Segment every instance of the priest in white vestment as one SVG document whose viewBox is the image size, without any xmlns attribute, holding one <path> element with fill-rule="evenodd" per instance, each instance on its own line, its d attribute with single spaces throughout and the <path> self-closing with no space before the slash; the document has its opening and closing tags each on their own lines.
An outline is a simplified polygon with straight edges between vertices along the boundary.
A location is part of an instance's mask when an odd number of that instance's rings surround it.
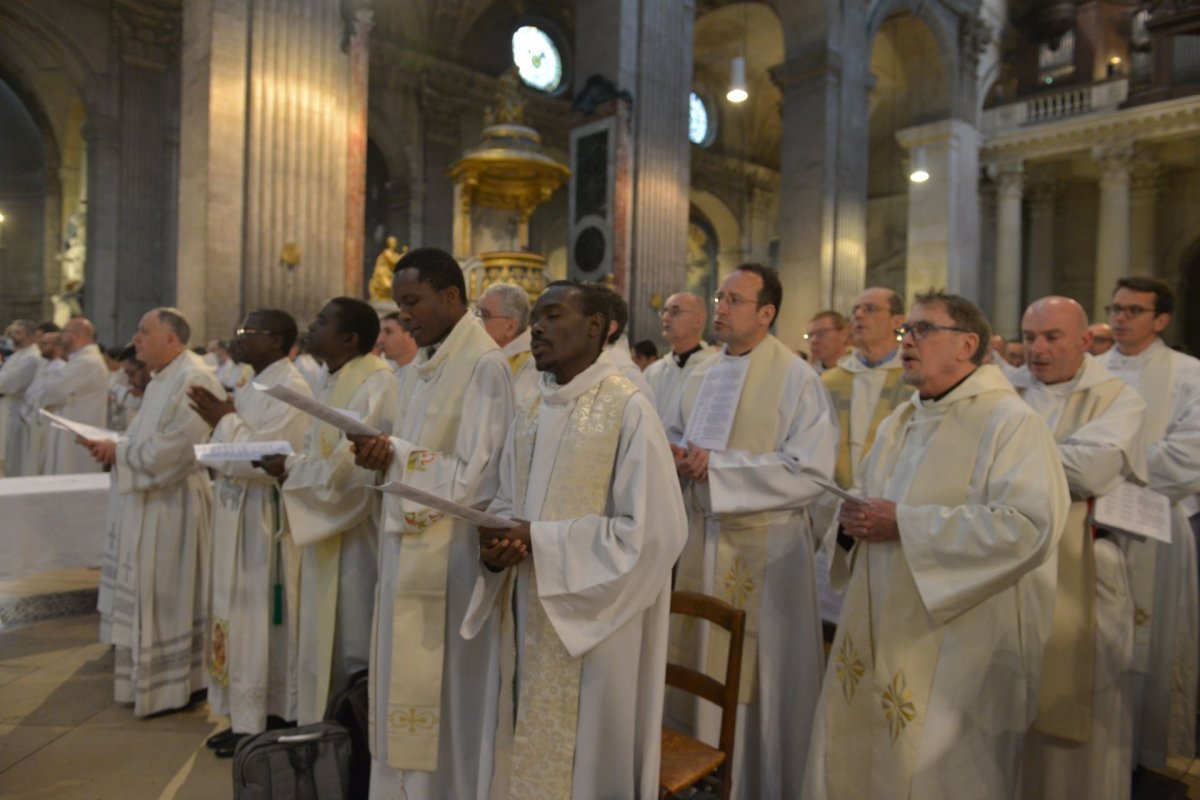
<svg viewBox="0 0 1200 800">
<path fill-rule="evenodd" d="M 803 796 L 811 800 L 877 798 L 1001 800 L 1016 797 L 1023 740 L 1036 711 L 1043 648 L 1053 617 L 1057 561 L 1054 555 L 1066 520 L 1070 496 L 1053 438 L 1044 421 L 1022 401 L 996 367 L 981 365 L 988 342 L 988 322 L 976 306 L 960 297 L 935 292 L 919 296 L 903 330 L 901 356 L 906 380 L 918 392 L 881 424 L 856 489 L 865 501 L 843 503 L 835 557 L 852 570 L 815 721 Z"/>
<path fill-rule="evenodd" d="M 372 725 L 370 741 L 372 755 L 371 798 L 391 800 L 486 799 L 492 771 L 491 735 L 495 728 L 498 686 L 497 625 L 489 624 L 477 638 L 467 642 L 459 631 L 475 581 L 478 559 L 478 538 L 473 525 L 390 495 L 383 501 L 378 588 L 371 680 Z M 514 411 L 509 363 L 478 320 L 466 310 L 463 273 L 451 255 L 433 248 L 419 248 L 398 261 L 391 288 L 403 322 L 422 349 L 416 361 L 404 371 L 393 436 L 357 440 L 358 464 L 381 472 L 385 482 L 402 481 L 467 506 L 484 507 L 498 492 L 500 452 Z"/>
<path fill-rule="evenodd" d="M 829 393 L 839 429 L 839 443 L 835 474 L 836 483 L 843 488 L 851 488 L 857 477 L 881 421 L 911 396 L 911 388 L 901 381 L 902 370 L 895 330 L 904 320 L 904 301 L 894 290 L 875 286 L 867 289 L 856 298 L 851 310 L 850 339 L 855 349 L 840 358 L 835 365 L 821 373 L 821 381 Z M 841 598 L 829 585 L 830 552 L 823 547 L 817 554 L 818 587 L 823 620 L 836 624 L 840 614 Z M 836 511 L 839 499 L 830 492 L 822 498 L 813 516 L 818 535 L 823 536 Z"/>
<path fill-rule="evenodd" d="M 17 429 L 19 455 L 16 463 L 20 465 L 21 474 L 31 476 L 44 474 L 46 458 L 46 448 L 50 433 L 50 425 L 38 411 L 43 408 L 42 397 L 47 379 L 64 366 L 57 325 L 45 330 L 41 329 L 54 324 L 42 323 L 37 334 L 38 347 L 41 357 L 36 375 L 25 393 L 19 414 L 19 422 Z"/>
<path fill-rule="evenodd" d="M 139 358 L 154 372 L 137 416 L 120 442 L 86 441 L 96 460 L 114 466 L 121 498 L 121 517 L 111 635 L 116 648 L 115 700 L 133 704 L 136 717 L 188 706 L 192 693 L 204 688 L 202 667 L 207 588 L 208 539 L 212 492 L 207 474 L 195 460 L 193 447 L 208 440 L 209 426 L 187 406 L 187 387 L 201 385 L 220 398 L 225 394 L 201 358 L 186 348 L 190 331 L 187 319 L 175 308 L 157 308 L 143 315 L 133 341 Z"/>
<path fill-rule="evenodd" d="M 105 517 L 105 538 L 101 561 L 97 603 L 97 610 L 100 616 L 100 641 L 106 644 L 113 644 L 113 619 L 114 597 L 117 590 L 118 569 L 117 564 L 120 552 L 123 503 L 117 466 L 114 462 L 110 470 L 110 487 Z M 129 345 L 121 352 L 120 365 L 126 380 L 126 390 L 120 406 L 122 424 L 119 429 L 122 433 L 128 429 L 140 408 L 144 394 L 150 383 L 151 375 L 145 364 L 137 358 L 136 347 Z"/>
<path fill-rule="evenodd" d="M 4 433 L 0 439 L 0 455 L 3 459 L 4 474 L 9 477 L 17 477 L 24 474 L 19 450 L 20 410 L 24 400 L 24 395 L 36 376 L 42 358 L 36 344 L 35 325 L 31 320 L 15 320 L 6 329 L 6 336 L 13 342 L 14 350 L 0 367 L 0 432 Z"/>
<path fill-rule="evenodd" d="M 717 353 L 701 339 L 707 319 L 706 301 L 690 292 L 680 292 L 669 296 L 661 312 L 663 337 L 672 348 L 669 352 L 649 366 L 644 372 L 644 376 L 651 389 L 656 410 L 663 425 L 669 424 L 678 407 L 686 379 L 701 365 Z"/>
<path fill-rule="evenodd" d="M 1144 485 L 1147 473 L 1141 425 L 1146 405 L 1138 393 L 1087 353 L 1092 339 L 1085 310 L 1073 299 L 1052 296 L 1035 301 L 1026 311 L 1021 324 L 1027 359 L 1012 381 L 1020 396 L 1045 419 L 1054 435 L 1072 496 L 1069 518 L 1058 548 L 1058 579 L 1053 628 L 1044 653 L 1038 715 L 1026 740 L 1022 771 L 1023 798 L 1081 797 L 1123 800 L 1130 796 L 1132 764 L 1132 677 L 1134 609 L 1123 552 L 1111 537 L 1124 535 L 1098 531 L 1094 542 L 1089 509 L 1090 500 L 1112 491 L 1128 480 Z"/>
<path fill-rule="evenodd" d="M 380 332 L 376 344 L 377 354 L 382 356 L 389 365 L 398 381 L 401 377 L 402 370 L 416 358 L 419 349 L 416 342 L 403 326 L 398 312 L 389 312 L 380 321 Z"/>
<path fill-rule="evenodd" d="M 496 765 L 490 798 L 652 798 L 657 796 L 672 567 L 687 538 L 687 522 L 672 457 L 654 408 L 600 351 L 608 324 L 605 298 L 590 285 L 559 281 L 550 285 L 533 308 L 532 348 L 543 378 L 538 400 L 520 411 L 510 428 L 501 465 L 501 487 L 488 512 L 523 522 L 514 529 L 480 529 L 481 565 L 462 634 L 472 637 L 490 620 L 502 619 L 500 718 L 495 733 Z"/>
<path fill-rule="evenodd" d="M 1174 299 L 1169 285 L 1154 278 L 1136 277 L 1119 280 L 1108 309 L 1116 346 L 1102 357 L 1109 370 L 1139 391 L 1148 405 L 1144 425 L 1150 488 L 1171 500 L 1171 543 L 1123 541 L 1135 605 L 1135 761 L 1149 768 L 1163 768 L 1169 758 L 1194 758 L 1200 628 L 1196 544 L 1183 504 L 1200 490 L 1200 360 L 1170 350 L 1159 337 L 1170 322 Z"/>
<path fill-rule="evenodd" d="M 540 376 L 530 352 L 531 334 L 529 329 L 530 305 L 528 293 L 520 287 L 510 284 L 494 284 L 487 288 L 477 302 L 475 313 L 508 361 L 512 376 L 516 410 L 524 407 L 537 398 Z"/>
<path fill-rule="evenodd" d="M 819 375 L 836 366 L 838 361 L 848 352 L 851 333 L 849 321 L 839 312 L 830 308 L 819 312 L 810 319 L 804 338 L 809 345 L 810 353 L 809 363 Z"/>
<path fill-rule="evenodd" d="M 95 341 L 95 329 L 90 321 L 81 317 L 69 319 L 59 336 L 66 360 L 62 368 L 46 377 L 41 394 L 41 406 L 67 419 L 103 429 L 107 423 L 109 371 L 104 357 Z M 45 474 L 77 474 L 101 471 L 102 466 L 95 461 L 87 450 L 76 442 L 75 434 L 51 426 L 48 430 L 45 461 Z"/>
<path fill-rule="evenodd" d="M 281 491 L 287 529 L 293 543 L 302 549 L 300 563 L 293 567 L 287 584 L 300 587 L 293 607 L 298 607 L 297 719 L 302 725 L 322 720 L 330 696 L 344 689 L 353 675 L 369 666 L 371 612 L 377 575 L 378 530 L 376 517 L 379 505 L 372 472 L 355 467 L 351 444 L 342 432 L 329 424 L 311 420 L 303 450 L 285 458 L 269 457 L 263 460 L 265 470 L 282 479 Z M 328 301 L 308 328 L 308 347 L 328 368 L 315 396 L 321 403 L 350 412 L 366 425 L 382 430 L 390 428 L 397 392 L 396 378 L 383 360 L 371 352 L 379 333 L 379 319 L 369 303 L 341 296 Z"/>
<path fill-rule="evenodd" d="M 604 286 L 610 306 L 609 333 L 605 349 L 618 370 L 647 396 L 653 400 L 653 393 L 640 367 L 633 361 L 626 329 L 629 317 L 629 307 L 625 299 L 613 290 Z"/>
<path fill-rule="evenodd" d="M 230 730 L 209 739 L 218 756 L 231 756 L 240 737 L 266 730 L 268 714 L 286 720 L 296 719 L 296 688 L 295 671 L 296 587 L 286 587 L 286 565 L 298 558 L 289 539 L 276 537 L 282 526 L 276 480 L 249 460 L 210 461 L 215 471 L 211 561 L 211 605 L 207 646 L 208 701 L 212 714 L 231 717 Z M 277 309 L 259 309 L 247 315 L 230 347 L 235 358 L 254 369 L 254 380 L 236 392 L 232 402 L 218 398 L 199 386 L 188 392 L 192 408 L 213 427 L 212 443 L 277 442 L 299 452 L 312 419 L 304 412 L 264 393 L 256 387 L 284 386 L 306 397 L 311 397 L 310 386 L 286 356 L 298 333 L 292 315 Z"/>
<path fill-rule="evenodd" d="M 690 376 L 682 392 L 680 410 L 667 430 L 681 475 L 688 483 L 685 492 L 690 527 L 688 542 L 678 567 L 677 588 L 718 596 L 748 613 L 731 784 L 734 798 L 796 797 L 799 790 L 824 661 L 814 570 L 814 541 L 808 508 L 824 491 L 816 481 L 832 481 L 837 434 L 827 395 L 808 364 L 768 332 L 783 299 L 778 277 L 774 269 L 746 263 L 724 280 L 716 296 L 714 332 L 723 349 Z M 707 376 L 718 369 L 726 376 L 744 368 L 744 379 L 733 415 L 710 416 L 706 428 L 724 427 L 727 446 L 710 450 L 694 442 L 691 418 L 717 384 Z M 692 663 L 717 678 L 724 677 L 728 639 L 708 632 L 708 626 L 675 623 L 672 627 L 672 663 Z M 669 692 L 668 723 L 687 728 L 715 746 L 720 722 L 719 709 L 705 702 L 681 703 Z M 688 720 L 691 705 L 695 705 L 695 722 Z"/>
</svg>

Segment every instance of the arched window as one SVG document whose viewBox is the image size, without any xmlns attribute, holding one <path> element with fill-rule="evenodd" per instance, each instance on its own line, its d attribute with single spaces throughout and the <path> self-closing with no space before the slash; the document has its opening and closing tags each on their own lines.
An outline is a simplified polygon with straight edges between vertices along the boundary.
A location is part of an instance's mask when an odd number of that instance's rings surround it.
<svg viewBox="0 0 1200 800">
<path fill-rule="evenodd" d="M 708 106 L 703 97 L 695 92 L 691 92 L 689 100 L 689 112 L 688 135 L 689 139 L 692 143 L 702 147 L 708 147 L 713 141 L 715 134 L 715 121 L 711 115 Z"/>
<path fill-rule="evenodd" d="M 513 61 L 522 80 L 531 87 L 547 93 L 554 93 L 559 89 L 563 78 L 563 65 L 559 50 L 550 36 L 544 30 L 532 25 L 527 25 L 517 28 L 512 37 Z"/>
</svg>

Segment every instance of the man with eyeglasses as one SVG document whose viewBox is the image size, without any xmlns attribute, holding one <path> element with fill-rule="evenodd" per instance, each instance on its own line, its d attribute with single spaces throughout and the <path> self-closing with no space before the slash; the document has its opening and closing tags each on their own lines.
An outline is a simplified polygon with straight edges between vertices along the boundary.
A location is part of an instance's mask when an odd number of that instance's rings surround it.
<svg viewBox="0 0 1200 800">
<path fill-rule="evenodd" d="M 646 369 L 644 375 L 652 390 L 656 411 L 665 426 L 677 410 L 683 386 L 690 374 L 716 353 L 701 338 L 707 319 L 706 303 L 698 296 L 689 292 L 679 292 L 669 296 L 661 312 L 663 337 L 671 347 L 671 352 L 653 363 Z"/>
<path fill-rule="evenodd" d="M 231 758 L 240 739 L 266 730 L 270 714 L 279 721 L 296 719 L 296 675 L 293 654 L 296 643 L 298 586 L 287 584 L 288 566 L 296 566 L 300 555 L 287 536 L 276 542 L 275 535 L 284 523 L 279 510 L 279 494 L 275 479 L 250 461 L 209 462 L 214 472 L 214 506 L 210 540 L 210 613 L 207 642 L 208 701 L 212 714 L 230 717 L 230 728 L 206 740 L 218 757 Z M 283 310 L 264 308 L 248 313 L 230 346 L 232 357 L 253 369 L 254 380 L 235 393 L 232 400 L 220 398 L 199 384 L 188 388 L 190 406 L 212 429 L 212 443 L 284 441 L 299 453 L 312 420 L 307 414 L 258 390 L 282 385 L 306 397 L 313 397 L 307 381 L 287 357 L 298 333 L 295 319 Z"/>
<path fill-rule="evenodd" d="M 519 409 L 533 400 L 538 391 L 539 374 L 531 354 L 531 335 L 529 324 L 531 308 L 528 293 L 521 287 L 509 284 L 494 284 L 486 289 L 477 303 L 475 313 L 508 361 L 513 381 L 515 407 Z"/>
<path fill-rule="evenodd" d="M 688 377 L 668 432 L 688 507 L 689 538 L 677 570 L 677 588 L 716 595 L 747 612 L 731 790 L 735 798 L 797 797 L 802 783 L 804 763 L 824 663 L 821 628 L 816 599 L 810 506 L 823 492 L 817 481 L 832 480 L 837 435 L 828 398 L 811 366 L 769 332 L 784 299 L 777 271 L 759 264 L 743 264 L 723 281 L 714 299 L 714 335 L 723 348 Z M 710 451 L 687 439 L 692 413 L 705 406 L 720 388 L 716 380 L 706 380 L 716 370 L 715 376 L 745 374 L 730 420 L 725 448 Z M 701 636 L 699 626 L 675 625 L 672 632 L 673 662 L 689 663 L 719 676 L 727 661 L 726 639 Z M 716 741 L 720 709 L 703 702 L 687 704 L 674 697 L 667 709 L 674 722 L 708 741 Z"/>
<path fill-rule="evenodd" d="M 809 345 L 810 353 L 810 364 L 818 374 L 823 374 L 826 370 L 834 368 L 839 360 L 846 354 L 850 342 L 851 330 L 849 321 L 840 313 L 834 310 L 828 309 L 819 312 L 810 319 L 804 338 Z"/>
<path fill-rule="evenodd" d="M 1200 491 L 1200 361 L 1167 348 L 1161 338 L 1173 312 L 1173 293 L 1165 281 L 1142 276 L 1119 279 L 1107 310 L 1116 347 L 1100 358 L 1109 370 L 1138 390 L 1147 404 L 1144 425 L 1150 488 L 1171 499 L 1171 543 L 1124 541 L 1136 611 L 1134 680 L 1135 686 L 1135 760 L 1142 765 L 1159 769 L 1171 756 L 1193 757 L 1200 632 L 1196 543 L 1184 504 Z"/>
<path fill-rule="evenodd" d="M 1129 681 L 1133 655 L 1134 611 L 1125 561 L 1119 542 L 1093 529 L 1089 515 L 1091 499 L 1112 491 L 1126 480 L 1145 485 L 1147 473 L 1142 428 L 1145 404 L 1137 392 L 1087 353 L 1091 338 L 1086 312 L 1076 300 L 1052 295 L 1033 302 L 1025 312 L 1021 326 L 1028 362 L 1010 378 L 1019 395 L 1044 418 L 1053 432 L 1072 496 L 1067 525 L 1057 550 L 1058 576 L 1053 624 L 1044 654 L 1038 714 L 1026 742 L 1022 771 L 1023 797 L 1128 798 L 1130 790 L 1132 717 Z"/>
<path fill-rule="evenodd" d="M 1053 615 L 1056 578 L 1054 552 L 1067 517 L 1069 492 L 1050 430 L 993 365 L 981 365 L 989 340 L 989 323 L 975 304 L 955 295 L 932 292 L 918 296 L 907 322 L 899 328 L 904 379 L 917 392 L 881 424 L 855 487 L 863 500 L 842 502 L 834 566 L 849 572 L 844 604 L 816 717 L 803 797 L 810 800 L 899 796 L 933 800 L 958 797 L 1015 798 L 1024 736 L 1034 718 L 1043 644 Z"/>
</svg>

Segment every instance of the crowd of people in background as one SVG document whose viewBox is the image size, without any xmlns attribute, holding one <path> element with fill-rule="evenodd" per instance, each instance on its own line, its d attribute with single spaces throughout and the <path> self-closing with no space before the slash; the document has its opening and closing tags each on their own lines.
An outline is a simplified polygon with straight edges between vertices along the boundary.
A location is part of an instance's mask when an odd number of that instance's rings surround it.
<svg viewBox="0 0 1200 800">
<path fill-rule="evenodd" d="M 715 745 L 721 726 L 719 710 L 664 689 L 667 658 L 723 679 L 729 643 L 713 629 L 669 619 L 672 589 L 715 595 L 747 614 L 731 778 L 734 798 L 1129 797 L 1133 769 L 1193 753 L 1200 660 L 1200 506 L 1200 363 L 1162 342 L 1175 308 L 1171 288 L 1154 278 L 1122 278 L 1100 324 L 1070 297 L 1037 298 L 1025 312 L 1018 341 L 1000 339 L 971 300 L 935 290 L 907 300 L 890 288 L 867 287 L 850 306 L 813 315 L 800 354 L 771 334 L 785 297 L 775 269 L 745 263 L 724 278 L 712 299 L 678 291 L 659 308 L 664 354 L 650 338 L 629 345 L 627 303 L 606 286 L 558 280 L 533 301 L 521 287 L 493 285 L 470 307 L 460 266 L 444 251 L 422 247 L 396 264 L 391 314 L 350 297 L 331 298 L 305 329 L 284 309 L 253 309 L 230 338 L 190 351 L 191 327 L 177 308 L 149 309 L 129 345 L 102 351 L 90 321 L 9 323 L 0 383 L 0 426 L 6 476 L 112 471 L 100 591 L 101 639 L 115 647 L 115 696 L 140 717 L 188 706 L 200 692 L 231 727 L 208 741 L 219 756 L 232 756 L 240 740 L 272 727 L 320 721 L 335 694 L 365 677 L 370 684 L 372 798 L 657 797 L 662 723 Z M 1167 496 L 1170 530 L 1159 542 L 1095 524 L 1093 501 L 1128 484 Z M 514 522 L 515 527 L 479 526 L 383 490 L 397 481 Z M 265 391 L 276 385 L 340 411 L 379 434 L 346 433 Z M 287 446 L 251 461 L 196 461 L 194 445 L 242 441 Z M 121 436 L 88 438 L 53 426 L 41 410 Z"/>
</svg>

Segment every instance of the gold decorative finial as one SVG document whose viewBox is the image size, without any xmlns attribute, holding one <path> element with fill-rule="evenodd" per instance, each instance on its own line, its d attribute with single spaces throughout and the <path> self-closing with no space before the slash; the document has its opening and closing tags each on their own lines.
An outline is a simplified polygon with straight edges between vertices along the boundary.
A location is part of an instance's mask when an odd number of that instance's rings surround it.
<svg viewBox="0 0 1200 800">
<path fill-rule="evenodd" d="M 513 124 L 524 125 L 525 100 L 520 91 L 520 80 L 516 66 L 502 73 L 499 79 L 499 86 L 494 99 L 494 105 L 485 110 L 485 128 L 494 125 Z"/>
</svg>

